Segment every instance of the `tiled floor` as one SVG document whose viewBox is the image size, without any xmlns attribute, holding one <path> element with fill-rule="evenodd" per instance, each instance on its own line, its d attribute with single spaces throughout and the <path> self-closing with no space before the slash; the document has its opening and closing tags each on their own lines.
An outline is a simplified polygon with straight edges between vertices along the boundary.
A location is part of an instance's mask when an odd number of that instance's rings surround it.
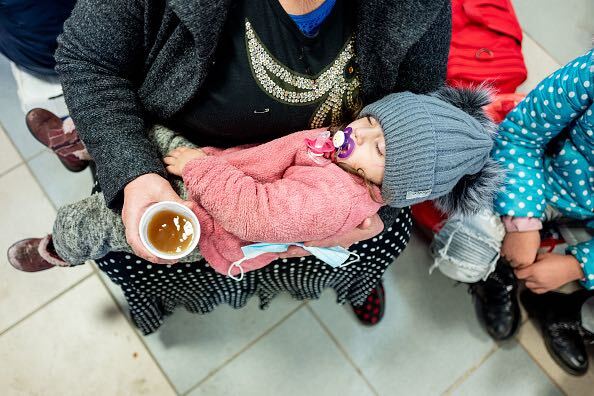
<svg viewBox="0 0 594 396">
<path fill-rule="evenodd" d="M 359 327 L 346 307 L 336 306 L 333 293 L 327 291 L 321 300 L 303 304 L 281 295 L 266 312 L 258 309 L 255 300 L 239 312 L 224 306 L 201 318 L 180 310 L 170 317 L 159 332 L 143 338 L 128 320 L 120 291 L 88 265 L 74 269 L 54 270 L 36 274 L 22 274 L 11 269 L 0 253 L 0 395 L 38 394 L 43 395 L 225 395 L 433 395 L 437 394 L 474 395 L 589 395 L 594 387 L 594 372 L 580 379 L 565 375 L 549 357 L 534 325 L 527 320 L 514 340 L 500 344 L 493 343 L 477 325 L 467 290 L 437 274 L 427 275 L 430 262 L 425 241 L 415 236 L 408 249 L 385 276 L 388 304 L 385 320 L 376 328 Z M 0 58 L 0 206 L 1 213 L 0 252 L 17 239 L 50 231 L 56 207 L 89 194 L 91 180 L 88 172 L 74 175 L 65 171 L 57 160 L 27 134 L 7 62 Z M 587 48 L 572 20 L 549 4 L 544 16 L 556 16 L 568 26 L 565 36 L 575 38 L 569 46 L 548 36 L 551 30 L 533 20 L 534 1 L 516 0 L 518 15 L 527 30 L 523 50 L 531 74 L 520 90 L 527 91 L 549 72 Z"/>
</svg>

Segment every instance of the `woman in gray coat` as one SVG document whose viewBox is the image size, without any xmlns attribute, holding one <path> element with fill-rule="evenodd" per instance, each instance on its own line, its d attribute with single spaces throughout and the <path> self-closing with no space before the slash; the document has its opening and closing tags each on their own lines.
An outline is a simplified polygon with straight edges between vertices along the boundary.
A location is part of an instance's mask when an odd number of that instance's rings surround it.
<svg viewBox="0 0 594 396">
<path fill-rule="evenodd" d="M 96 164 L 98 182 L 110 207 L 121 210 L 127 237 L 137 256 L 115 253 L 97 261 L 100 268 L 125 291 L 133 319 L 145 334 L 154 331 L 162 322 L 163 316 L 181 304 L 191 311 L 204 314 L 223 302 L 239 308 L 256 293 L 264 307 L 278 292 L 287 291 L 297 299 L 316 298 L 326 286 L 335 288 L 339 301 L 361 306 L 374 289 L 377 297 L 384 295 L 376 288 L 384 271 L 408 242 L 411 225 L 409 210 L 384 209 L 346 237 L 315 242 L 321 246 L 344 245 L 364 256 L 361 262 L 342 269 L 333 269 L 297 250 L 289 250 L 281 261 L 249 273 L 240 283 L 215 273 L 206 263 L 153 265 L 160 262 L 143 248 L 136 230 L 144 208 L 155 202 L 165 200 L 182 201 L 171 187 L 159 156 L 145 133 L 154 122 L 171 127 L 196 144 L 226 147 L 266 141 L 294 131 L 343 122 L 364 105 L 395 91 L 430 92 L 444 82 L 451 27 L 449 0 L 258 0 L 79 0 L 59 39 L 56 61 L 69 110 L 80 134 Z M 382 298 L 378 307 L 357 312 L 365 323 L 374 324 L 382 317 Z"/>
</svg>

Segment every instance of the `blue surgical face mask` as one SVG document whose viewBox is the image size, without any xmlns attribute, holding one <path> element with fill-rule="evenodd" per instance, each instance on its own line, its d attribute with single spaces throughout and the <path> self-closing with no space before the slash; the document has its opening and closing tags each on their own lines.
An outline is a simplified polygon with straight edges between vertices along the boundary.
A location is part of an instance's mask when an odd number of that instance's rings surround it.
<svg viewBox="0 0 594 396">
<path fill-rule="evenodd" d="M 281 253 L 286 251 L 291 245 L 301 247 L 309 252 L 317 258 L 334 268 L 341 268 L 351 264 L 360 260 L 359 256 L 340 246 L 332 247 L 318 247 L 306 246 L 301 243 L 269 243 L 262 242 L 241 247 L 244 254 L 243 258 L 231 264 L 228 270 L 228 276 L 235 280 L 239 281 L 243 279 L 244 271 L 241 265 L 244 261 L 254 258 L 262 254 L 269 253 Z M 241 271 L 238 276 L 232 275 L 231 271 L 235 266 Z M 356 258 L 347 262 L 351 255 L 357 256 Z"/>
</svg>

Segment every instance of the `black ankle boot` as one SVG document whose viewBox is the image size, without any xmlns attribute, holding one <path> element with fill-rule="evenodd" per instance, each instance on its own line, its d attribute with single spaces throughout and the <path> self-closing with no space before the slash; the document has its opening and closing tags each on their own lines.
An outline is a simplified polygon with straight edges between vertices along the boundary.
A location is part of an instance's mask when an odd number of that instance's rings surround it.
<svg viewBox="0 0 594 396">
<path fill-rule="evenodd" d="M 508 264 L 499 261 L 495 270 L 485 281 L 481 281 L 470 285 L 469 291 L 473 296 L 473 300 L 477 317 L 489 335 L 495 340 L 504 340 L 509 338 L 514 335 L 518 327 L 521 315 L 517 298 L 517 282 L 511 268 Z"/>
<path fill-rule="evenodd" d="M 556 363 L 569 374 L 578 376 L 583 375 L 587 372 L 589 363 L 580 323 L 580 309 L 587 296 L 587 292 L 582 290 L 569 294 L 551 292 L 540 295 L 535 294 L 528 290 L 524 290 L 520 296 L 522 303 L 531 317 L 535 318 L 539 323 L 547 350 Z"/>
</svg>

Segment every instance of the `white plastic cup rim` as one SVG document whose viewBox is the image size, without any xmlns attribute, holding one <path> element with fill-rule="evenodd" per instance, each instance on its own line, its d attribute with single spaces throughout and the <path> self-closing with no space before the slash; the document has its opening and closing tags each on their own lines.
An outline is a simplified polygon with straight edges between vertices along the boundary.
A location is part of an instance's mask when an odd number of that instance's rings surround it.
<svg viewBox="0 0 594 396">
<path fill-rule="evenodd" d="M 201 235 L 200 224 L 194 212 L 186 206 L 173 201 L 162 201 L 149 206 L 142 215 L 139 226 L 139 233 L 141 241 L 146 249 L 155 256 L 163 259 L 172 260 L 176 260 L 184 257 L 191 253 L 197 246 Z M 163 210 L 170 210 L 184 216 L 190 220 L 194 230 L 192 242 L 184 251 L 173 254 L 166 253 L 158 250 L 148 241 L 148 225 L 154 214 L 155 214 Z"/>
</svg>

